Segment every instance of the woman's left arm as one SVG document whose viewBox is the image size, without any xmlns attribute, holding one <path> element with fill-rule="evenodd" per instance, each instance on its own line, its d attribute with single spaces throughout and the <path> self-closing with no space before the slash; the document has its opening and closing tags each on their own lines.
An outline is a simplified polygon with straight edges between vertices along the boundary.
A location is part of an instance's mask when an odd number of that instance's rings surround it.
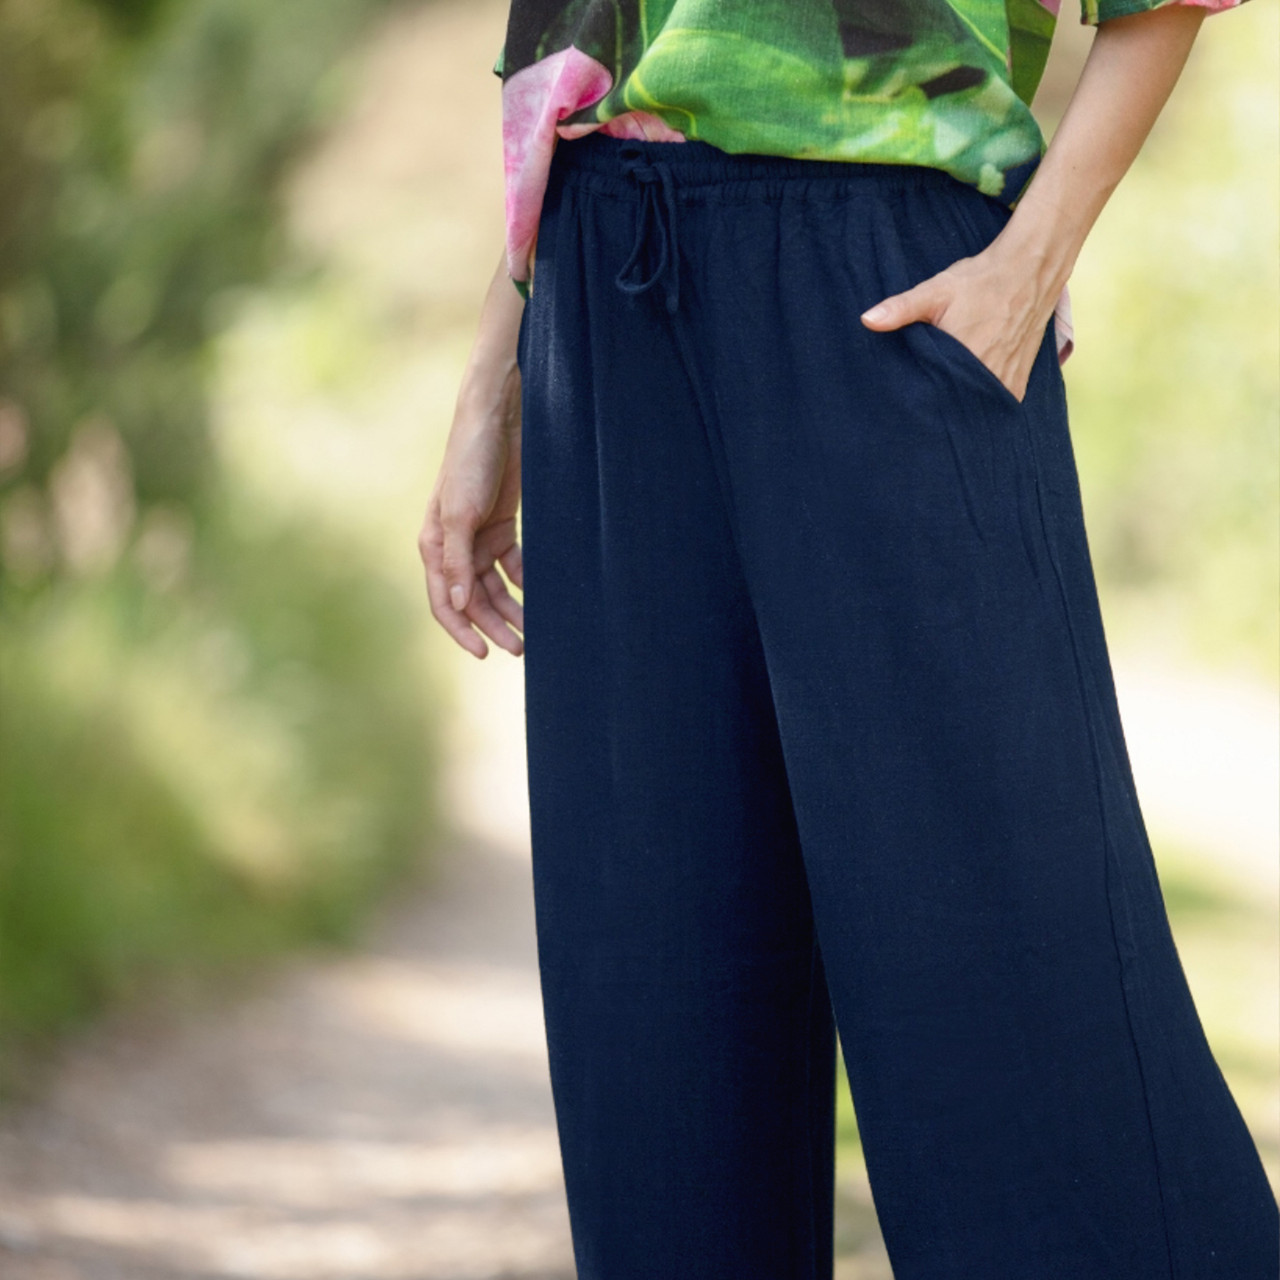
<svg viewBox="0 0 1280 1280">
<path fill-rule="evenodd" d="M 935 324 L 962 342 L 1021 400 L 1047 324 L 1083 244 L 1104 205 L 1136 157 L 1180 75 L 1207 9 L 1197 3 L 1170 3 L 1154 9 L 1108 19 L 1099 25 L 1079 80 L 1062 119 L 1034 175 L 1001 232 L 982 253 L 958 261 L 909 290 L 883 300 L 861 316 L 865 326 L 878 331 L 894 330 L 916 320 Z"/>
</svg>

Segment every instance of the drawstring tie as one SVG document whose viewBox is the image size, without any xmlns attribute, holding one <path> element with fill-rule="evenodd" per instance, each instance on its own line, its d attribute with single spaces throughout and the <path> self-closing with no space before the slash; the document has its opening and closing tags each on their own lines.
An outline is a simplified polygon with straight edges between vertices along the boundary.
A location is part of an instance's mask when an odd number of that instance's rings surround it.
<svg viewBox="0 0 1280 1280">
<path fill-rule="evenodd" d="M 646 162 L 639 153 L 632 151 L 623 156 L 623 172 L 630 173 L 643 187 L 641 204 L 637 214 L 635 241 L 629 257 L 617 274 L 615 281 L 619 289 L 628 294 L 639 294 L 652 287 L 665 272 L 669 276 L 666 293 L 666 309 L 673 314 L 679 307 L 679 256 L 677 234 L 677 211 L 674 181 L 669 165 L 663 161 Z M 657 265 L 649 276 L 643 279 L 628 278 L 629 273 L 633 277 L 645 244 L 648 225 L 651 220 L 656 222 L 661 238 Z"/>
</svg>

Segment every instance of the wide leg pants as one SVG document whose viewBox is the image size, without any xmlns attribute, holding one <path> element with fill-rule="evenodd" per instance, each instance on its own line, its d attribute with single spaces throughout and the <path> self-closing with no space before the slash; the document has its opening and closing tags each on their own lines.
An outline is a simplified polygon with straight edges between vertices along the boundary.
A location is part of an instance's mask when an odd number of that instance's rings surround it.
<svg viewBox="0 0 1280 1280">
<path fill-rule="evenodd" d="M 1011 215 L 997 202 L 933 169 L 727 154 L 703 142 L 628 142 L 596 133 L 557 145 L 541 218 L 533 287 L 521 325 L 526 711 L 537 935 L 553 1091 L 580 1280 L 817 1280 L 831 1276 L 836 1026 L 840 1035 L 877 1213 L 897 1280 L 1276 1280 L 1279 1216 L 1259 1156 L 1206 1041 L 1172 937 L 1126 754 L 1084 527 L 1063 386 L 1050 326 L 1021 403 L 957 339 L 923 322 L 876 334 L 857 319 L 866 307 L 985 247 Z"/>
</svg>

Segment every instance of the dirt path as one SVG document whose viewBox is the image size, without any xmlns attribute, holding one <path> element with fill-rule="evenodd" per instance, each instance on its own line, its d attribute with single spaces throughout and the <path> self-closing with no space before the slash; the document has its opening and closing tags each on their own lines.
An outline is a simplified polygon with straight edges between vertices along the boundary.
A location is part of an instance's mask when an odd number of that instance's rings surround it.
<svg viewBox="0 0 1280 1280">
<path fill-rule="evenodd" d="M 360 1277 L 469 1278 L 506 1276 L 540 1280 L 572 1276 L 538 1002 L 526 863 L 509 850 L 475 839 L 452 847 L 431 893 L 416 893 L 385 917 L 366 951 L 346 958 L 301 959 L 252 997 L 203 1019 L 104 1028 L 69 1053 L 48 1101 L 7 1119 L 0 1141 L 0 1274 L 11 1280 L 244 1276 L 272 1280 Z"/>
<path fill-rule="evenodd" d="M 456 837 L 440 854 L 432 882 L 411 888 L 379 920 L 359 954 L 297 958 L 254 989 L 201 1014 L 112 1021 L 68 1046 L 42 1100 L 0 1115 L 0 1274 L 7 1280 L 170 1280 L 237 1276 L 261 1280 L 570 1280 L 572 1269 L 538 995 L 528 857 L 519 663 L 498 652 L 481 664 L 440 643 L 437 662 L 457 689 L 448 781 Z M 282 453 L 260 460 L 266 472 L 296 474 L 305 500 L 350 486 L 359 467 L 370 532 L 411 554 L 412 506 L 423 497 L 480 295 L 502 239 L 497 80 L 474 74 L 497 56 L 506 6 L 501 0 L 463 0 L 399 14 L 366 56 L 356 108 L 294 184 L 296 232 L 339 263 L 351 297 L 373 300 L 392 355 L 378 355 L 382 391 L 335 426 L 332 390 L 290 398 L 273 383 L 227 393 L 247 433 Z M 1273 694 L 1122 658 L 1116 665 L 1144 808 L 1154 830 L 1186 833 L 1250 897 L 1275 901 L 1277 717 Z M 888 1276 L 861 1170 L 841 1169 L 842 1280 L 884 1280 Z M 307 469 L 341 432 L 363 443 L 355 453 L 336 449 L 338 480 Z M 1265 1058 L 1257 1107 L 1275 1147 L 1274 1092 Z M 1272 998 L 1259 997 L 1269 1029 Z M 253 414 L 272 411 L 269 431 Z"/>
</svg>

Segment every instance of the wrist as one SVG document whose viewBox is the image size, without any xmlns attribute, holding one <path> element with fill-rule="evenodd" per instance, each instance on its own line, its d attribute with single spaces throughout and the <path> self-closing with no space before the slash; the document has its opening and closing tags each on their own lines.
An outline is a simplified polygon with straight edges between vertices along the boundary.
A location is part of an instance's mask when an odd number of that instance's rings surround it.
<svg viewBox="0 0 1280 1280">
<path fill-rule="evenodd" d="M 468 366 L 461 381 L 457 397 L 457 406 L 463 420 L 476 423 L 483 429 L 494 424 L 505 426 L 512 420 L 512 406 L 518 406 L 520 395 L 520 374 L 515 355 L 474 359 Z"/>
<path fill-rule="evenodd" d="M 1037 291 L 1047 296 L 1057 297 L 1070 276 L 1084 238 L 1084 232 L 1074 220 L 1053 209 L 1027 204 L 1024 196 L 992 246 L 1000 256 L 1015 264 L 1019 277 L 1032 283 Z"/>
<path fill-rule="evenodd" d="M 1119 179 L 1112 180 L 1097 172 L 1097 165 L 1082 166 L 1060 149 L 1058 155 L 1048 155 L 1016 206 L 1000 237 L 1005 251 L 1032 264 L 1047 286 L 1060 291 L 1069 277 L 1086 238 Z"/>
</svg>

